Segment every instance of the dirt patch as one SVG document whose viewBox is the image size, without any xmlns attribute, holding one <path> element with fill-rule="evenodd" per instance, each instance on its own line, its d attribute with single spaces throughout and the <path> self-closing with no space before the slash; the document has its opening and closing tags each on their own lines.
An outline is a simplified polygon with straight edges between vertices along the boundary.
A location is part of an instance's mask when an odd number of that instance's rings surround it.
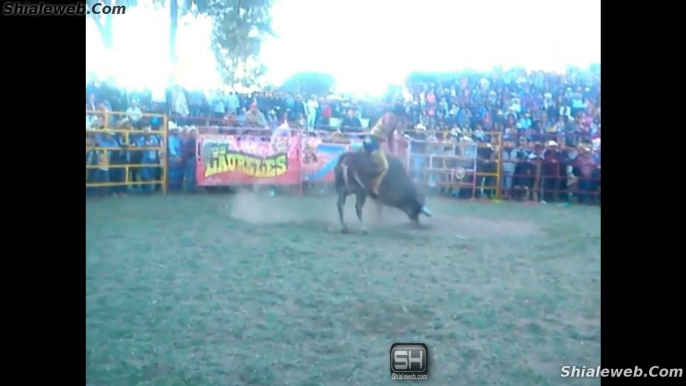
<svg viewBox="0 0 686 386">
<path fill-rule="evenodd" d="M 505 220 L 507 219 L 493 220 L 468 216 L 454 216 L 450 217 L 446 216 L 439 216 L 426 223 L 433 229 L 442 230 L 446 232 L 467 237 L 477 238 L 486 237 L 519 237 L 540 236 L 545 233 L 532 222 Z"/>
<path fill-rule="evenodd" d="M 455 384 L 540 385 L 557 383 L 560 367 L 571 362 L 600 363 L 600 221 L 598 211 L 587 208 L 528 207 L 512 204 L 492 205 L 453 201 L 431 202 L 436 217 L 424 220 L 424 232 L 412 227 L 404 213 L 387 207 L 383 221 L 373 226 L 374 206 L 369 203 L 370 235 L 362 235 L 356 228 L 353 203 L 349 201 L 345 211 L 352 233 L 343 237 L 338 231 L 335 198 L 261 197 L 250 195 L 134 196 L 86 203 L 86 376 L 88 385 L 157 384 L 227 385 L 273 386 L 285 378 L 293 385 L 352 384 L 373 386 L 388 383 L 388 352 L 393 341 L 419 341 L 427 344 L 432 355 L 429 384 Z M 333 232 L 324 228 L 326 222 L 334 224 Z M 469 240 L 455 239 L 455 234 L 465 235 Z"/>
</svg>

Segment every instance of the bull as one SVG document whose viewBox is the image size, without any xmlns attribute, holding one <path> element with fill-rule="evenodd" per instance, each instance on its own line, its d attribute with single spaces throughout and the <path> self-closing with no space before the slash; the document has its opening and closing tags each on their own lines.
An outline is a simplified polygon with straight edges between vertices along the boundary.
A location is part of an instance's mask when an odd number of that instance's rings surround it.
<svg viewBox="0 0 686 386">
<path fill-rule="evenodd" d="M 397 208 L 406 213 L 410 220 L 419 225 L 419 215 L 423 214 L 431 218 L 431 213 L 425 204 L 425 198 L 417 189 L 406 172 L 404 167 L 400 160 L 391 156 L 387 156 L 388 164 L 388 170 L 381 183 L 378 198 L 370 190 L 371 181 L 378 175 L 379 171 L 372 167 L 373 163 L 368 152 L 355 151 L 342 154 L 338 160 L 335 170 L 335 186 L 338 196 L 337 206 L 342 233 L 347 233 L 348 229 L 345 223 L 343 210 L 347 197 L 352 194 L 356 195 L 355 209 L 362 230 L 366 235 L 367 231 L 362 215 L 362 211 L 368 195 L 377 201 L 380 211 L 381 205 L 385 205 Z"/>
</svg>

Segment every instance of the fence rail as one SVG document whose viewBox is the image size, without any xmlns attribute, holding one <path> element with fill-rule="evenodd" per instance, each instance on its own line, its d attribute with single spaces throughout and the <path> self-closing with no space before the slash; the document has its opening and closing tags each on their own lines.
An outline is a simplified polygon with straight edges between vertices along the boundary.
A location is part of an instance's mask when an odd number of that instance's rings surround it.
<svg viewBox="0 0 686 386">
<path fill-rule="evenodd" d="M 87 129 L 86 188 L 159 186 L 165 194 L 168 187 L 180 184 L 179 175 L 183 180 L 193 176 L 198 186 L 268 185 L 297 186 L 301 193 L 305 184 L 330 183 L 334 180 L 333 169 L 340 154 L 362 147 L 361 132 L 292 129 L 286 133 L 279 133 L 267 128 L 215 126 L 195 126 L 183 128 L 171 128 L 171 136 L 182 140 L 195 139 L 195 155 L 189 162 L 171 161 L 169 116 L 143 113 L 143 117 L 156 117 L 161 123 L 159 130 L 131 129 L 125 113 L 86 111 L 96 116 L 101 125 L 96 129 Z M 565 200 L 572 194 L 581 202 L 595 201 L 600 194 L 600 163 L 594 157 L 600 153 L 584 147 L 564 146 L 585 135 L 540 134 L 537 141 L 516 146 L 500 132 L 479 133 L 480 138 L 489 138 L 488 142 L 473 140 L 473 136 L 439 131 L 407 129 L 396 135 L 385 147 L 387 152 L 400 158 L 416 183 L 444 194 L 462 198 L 509 198 L 527 200 Z M 546 138 L 552 138 L 561 144 L 553 143 L 546 147 Z M 179 167 L 187 169 L 185 173 L 177 171 Z M 99 157 L 94 163 L 93 154 Z"/>
<path fill-rule="evenodd" d="M 144 191 L 149 191 L 157 186 L 166 194 L 168 185 L 167 173 L 168 169 L 167 151 L 168 135 L 168 119 L 165 115 L 155 114 L 140 114 L 135 118 L 157 118 L 162 121 L 159 130 L 132 128 L 134 121 L 124 112 L 95 111 L 87 110 L 86 145 L 86 194 L 109 193 L 110 188 L 114 194 L 125 193 L 128 188 L 139 188 Z"/>
</svg>

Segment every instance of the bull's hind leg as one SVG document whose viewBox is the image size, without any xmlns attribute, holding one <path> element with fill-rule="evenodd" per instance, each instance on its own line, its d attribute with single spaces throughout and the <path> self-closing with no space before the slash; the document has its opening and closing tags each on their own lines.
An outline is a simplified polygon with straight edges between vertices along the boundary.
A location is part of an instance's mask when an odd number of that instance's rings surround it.
<svg viewBox="0 0 686 386">
<path fill-rule="evenodd" d="M 382 218 L 382 214 L 383 204 L 378 200 L 374 200 L 376 212 L 376 218 L 377 220 L 381 220 Z"/>
<path fill-rule="evenodd" d="M 348 233 L 348 229 L 345 223 L 344 218 L 344 213 L 343 215 L 344 207 L 346 202 L 346 198 L 347 194 L 342 192 L 339 192 L 338 197 L 337 207 L 338 209 L 339 219 L 341 227 L 341 232 L 344 233 Z"/>
<path fill-rule="evenodd" d="M 366 194 L 361 193 L 357 193 L 359 194 L 356 194 L 356 202 L 355 207 L 357 216 L 363 233 L 367 235 L 367 229 L 362 216 L 362 212 L 366 199 Z"/>
</svg>

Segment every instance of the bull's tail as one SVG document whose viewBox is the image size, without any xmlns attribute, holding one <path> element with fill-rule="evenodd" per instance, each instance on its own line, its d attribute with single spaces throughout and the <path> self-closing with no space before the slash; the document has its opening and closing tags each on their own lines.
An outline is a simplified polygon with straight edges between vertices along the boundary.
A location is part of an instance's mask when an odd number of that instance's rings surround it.
<svg viewBox="0 0 686 386">
<path fill-rule="evenodd" d="M 348 175 L 348 170 L 347 157 L 348 153 L 343 153 L 339 158 L 335 167 L 335 179 L 337 190 L 342 183 L 346 190 L 349 190 Z"/>
<path fill-rule="evenodd" d="M 336 169 L 337 168 L 341 167 L 343 163 L 347 158 L 349 154 L 350 153 L 344 153 L 340 155 L 336 165 Z"/>
<path fill-rule="evenodd" d="M 348 171 L 348 167 L 347 163 L 344 162 L 341 167 L 342 168 L 342 172 L 344 184 L 347 191 L 348 190 L 349 191 Z"/>
<path fill-rule="evenodd" d="M 343 153 L 339 158 L 335 169 L 337 185 L 342 182 L 346 190 L 350 191 L 349 170 L 348 155 L 349 157 L 350 153 Z M 353 169 L 353 178 L 358 185 L 364 190 L 366 190 L 366 186 L 362 182 L 359 176 L 357 171 Z M 339 178 L 342 180 L 339 182 Z"/>
<path fill-rule="evenodd" d="M 362 189 L 367 190 L 367 189 L 360 179 L 358 174 L 357 171 L 354 171 L 353 174 L 353 176 L 355 180 L 359 185 Z"/>
</svg>

